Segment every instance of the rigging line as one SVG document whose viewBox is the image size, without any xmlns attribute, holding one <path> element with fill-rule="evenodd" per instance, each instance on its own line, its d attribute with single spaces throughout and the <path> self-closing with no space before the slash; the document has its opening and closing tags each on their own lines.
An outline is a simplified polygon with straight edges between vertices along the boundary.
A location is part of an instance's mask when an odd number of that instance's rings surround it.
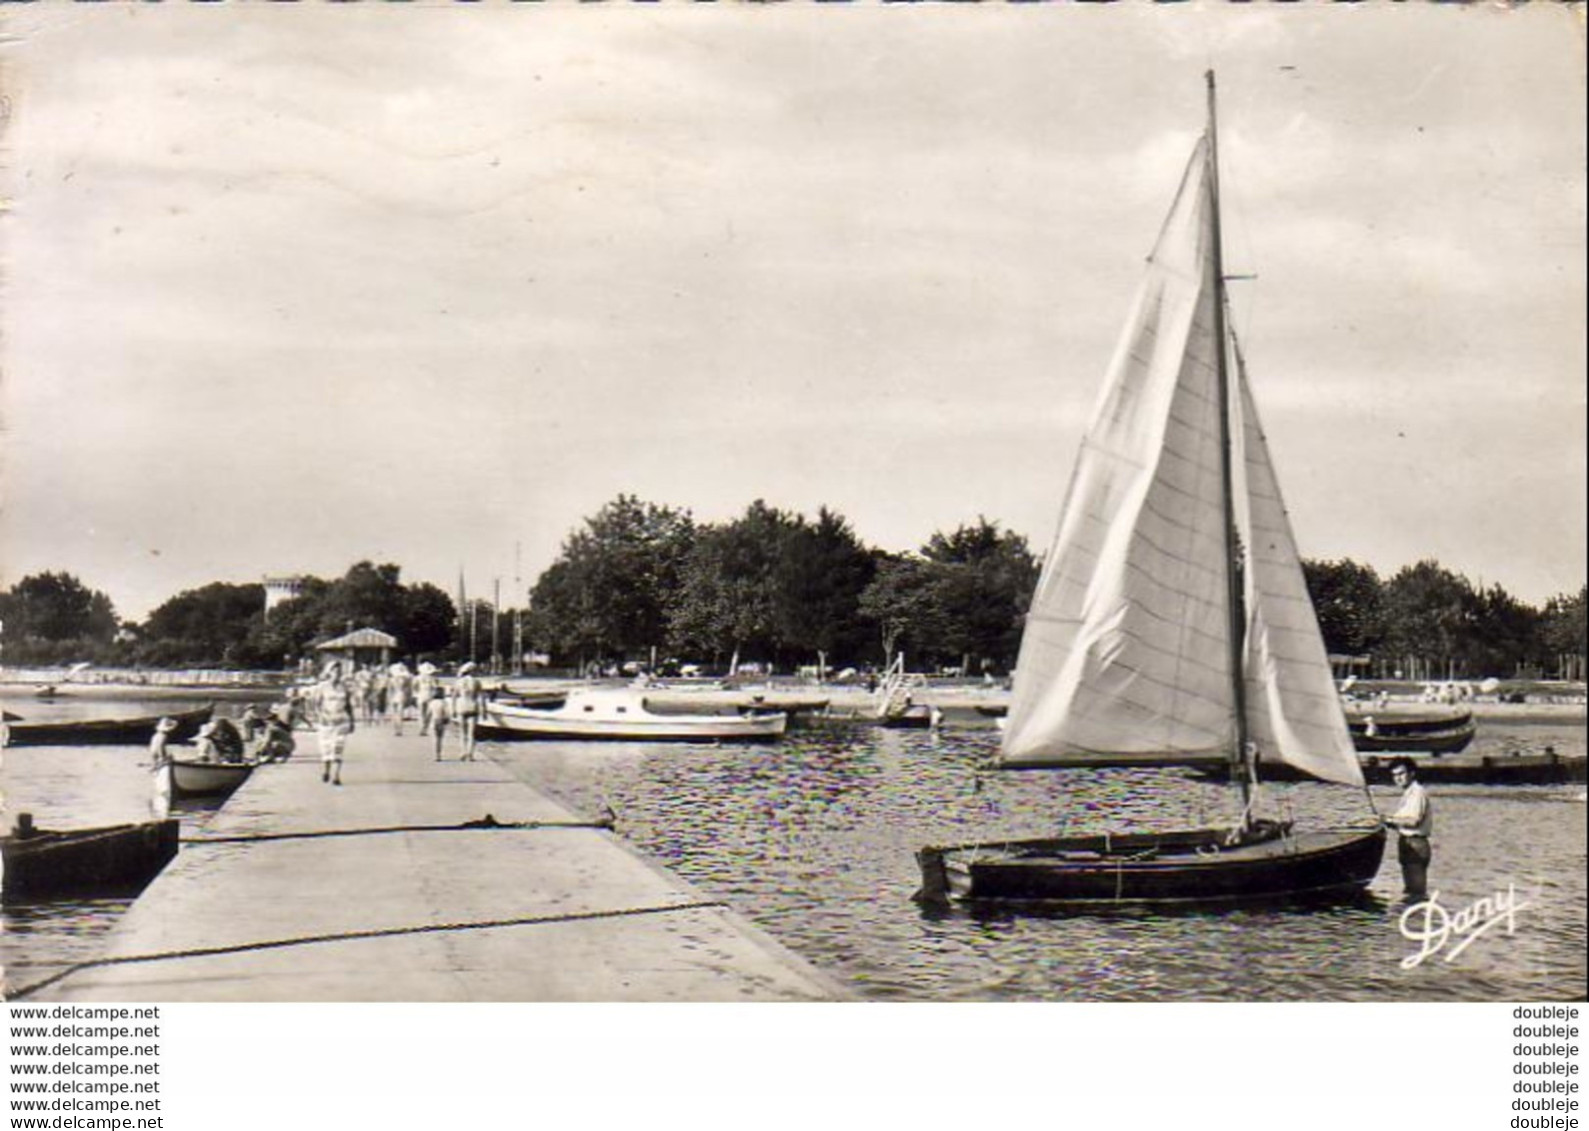
<svg viewBox="0 0 1589 1131">
<path fill-rule="evenodd" d="M 1369 784 L 1365 777 L 1363 788 L 1364 794 L 1368 801 L 1369 807 L 1377 819 L 1383 820 L 1383 815 L 1378 808 L 1374 798 Z"/>
<path fill-rule="evenodd" d="M 613 820 L 605 818 L 595 821 L 548 821 L 498 822 L 488 813 L 484 818 L 453 824 L 423 824 L 256 834 L 229 836 L 183 838 L 181 845 L 211 845 L 301 839 L 331 838 L 416 832 L 434 832 L 500 830 L 587 829 L 612 830 Z"/>
<path fill-rule="evenodd" d="M 422 934 L 494 929 L 509 927 L 567 923 L 716 908 L 726 909 L 728 905 L 721 901 L 697 901 L 688 903 L 467 922 L 432 924 L 302 936 L 223 946 L 201 947 L 139 955 L 108 957 L 75 963 L 48 977 L 5 995 L 6 1000 L 21 1000 L 75 973 L 93 968 L 219 956 L 323 943 L 364 940 Z"/>
</svg>

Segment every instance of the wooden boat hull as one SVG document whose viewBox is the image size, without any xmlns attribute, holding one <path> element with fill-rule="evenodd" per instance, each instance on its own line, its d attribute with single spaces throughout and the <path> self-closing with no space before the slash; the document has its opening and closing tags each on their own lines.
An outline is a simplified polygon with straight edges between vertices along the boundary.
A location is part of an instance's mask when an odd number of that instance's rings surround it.
<svg viewBox="0 0 1589 1131">
<path fill-rule="evenodd" d="M 1456 753 L 1466 748 L 1475 736 L 1476 728 L 1470 723 L 1464 726 L 1443 730 L 1399 734 L 1380 732 L 1371 735 L 1361 732 L 1352 732 L 1353 745 L 1359 752 L 1376 753 L 1388 752 L 1407 753 Z"/>
<path fill-rule="evenodd" d="M 1516 785 L 1555 785 L 1585 782 L 1585 760 L 1584 755 L 1564 756 L 1551 752 L 1452 758 L 1414 757 L 1418 779 L 1427 784 Z M 1396 758 L 1368 756 L 1361 759 L 1366 780 L 1371 784 L 1382 785 L 1392 784 L 1390 765 Z"/>
<path fill-rule="evenodd" d="M 87 892 L 127 892 L 146 885 L 178 851 L 179 824 L 175 819 L 152 822 L 67 831 L 36 830 L 32 835 L 8 835 L 0 839 L 0 854 L 3 858 L 3 899 L 8 902 Z"/>
<path fill-rule="evenodd" d="M 935 716 L 933 707 L 923 704 L 912 704 L 901 710 L 873 716 L 870 721 L 879 726 L 890 729 L 931 729 L 935 723 L 935 718 L 941 718 L 941 714 Z"/>
<path fill-rule="evenodd" d="M 1402 757 L 1410 757 L 1416 768 L 1418 779 L 1427 784 L 1549 786 L 1584 782 L 1586 777 L 1586 756 L 1520 752 L 1513 754 L 1474 756 L 1440 756 L 1436 754 L 1362 754 L 1359 758 L 1367 784 L 1392 785 L 1391 764 Z M 1313 780 L 1309 775 L 1286 765 L 1263 763 L 1259 772 L 1262 780 L 1282 782 Z M 1199 769 L 1195 775 L 1213 781 L 1224 781 L 1229 774 L 1223 769 Z"/>
<path fill-rule="evenodd" d="M 928 903 L 981 902 L 1087 908 L 1119 905 L 1184 906 L 1351 898 L 1367 887 L 1379 870 L 1386 840 L 1384 829 L 1299 832 L 1271 825 L 1264 836 L 1233 848 L 1223 845 L 1227 830 L 1211 829 L 1171 833 L 1057 838 L 924 849 L 917 855 L 924 883 L 917 900 Z"/>
<path fill-rule="evenodd" d="M 547 692 L 517 693 L 507 692 L 496 697 L 493 702 L 507 706 L 522 707 L 544 710 L 558 709 L 567 702 L 567 694 L 562 692 Z"/>
<path fill-rule="evenodd" d="M 639 706 L 619 716 L 603 711 L 585 714 L 574 700 L 560 710 L 545 711 L 494 704 L 487 705 L 486 719 L 477 726 L 477 738 L 500 741 L 547 740 L 646 741 L 772 741 L 784 735 L 789 717 L 785 713 L 714 715 L 681 715 L 652 713 Z"/>
<path fill-rule="evenodd" d="M 144 745 L 150 741 L 162 715 L 125 719 L 66 720 L 51 722 L 6 721 L 5 727 L 7 733 L 6 746 Z M 214 707 L 210 706 L 171 715 L 177 726 L 169 739 L 174 742 L 186 741 L 194 737 L 201 726 L 210 720 Z"/>
<path fill-rule="evenodd" d="M 254 768 L 252 763 L 204 762 L 173 760 L 169 763 L 171 794 L 172 798 L 195 797 L 227 796 L 245 782 Z"/>
<path fill-rule="evenodd" d="M 1417 715 L 1379 714 L 1373 715 L 1376 730 L 1380 735 L 1395 736 L 1408 736 L 1453 730 L 1473 725 L 1474 721 L 1471 710 L 1451 713 L 1431 715 Z M 1347 716 L 1348 727 L 1354 737 L 1367 731 L 1369 714 Z"/>
</svg>

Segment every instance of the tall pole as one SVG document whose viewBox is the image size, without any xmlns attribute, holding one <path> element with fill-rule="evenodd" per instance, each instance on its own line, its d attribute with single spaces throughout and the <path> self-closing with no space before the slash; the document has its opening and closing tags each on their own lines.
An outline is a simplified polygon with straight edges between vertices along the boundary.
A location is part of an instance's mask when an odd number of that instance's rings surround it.
<svg viewBox="0 0 1589 1131">
<path fill-rule="evenodd" d="M 462 566 L 460 566 L 458 578 L 456 613 L 457 621 L 457 638 L 456 643 L 458 651 L 462 653 L 466 631 L 467 606 L 465 580 Z"/>
<path fill-rule="evenodd" d="M 1216 367 L 1220 425 L 1222 490 L 1226 541 L 1226 567 L 1229 655 L 1235 727 L 1231 769 L 1241 788 L 1244 827 L 1250 822 L 1251 778 L 1247 752 L 1248 736 L 1245 677 L 1245 606 L 1241 565 L 1242 545 L 1236 521 L 1234 460 L 1232 430 L 1233 401 L 1229 370 L 1219 179 L 1215 74 L 1211 69 L 1206 74 L 1208 110 L 1208 171 L 1211 205 L 1211 261 Z"/>
<path fill-rule="evenodd" d="M 523 675 L 523 632 L 522 609 L 524 592 L 521 579 L 521 542 L 515 542 L 515 569 L 513 590 L 515 603 L 513 625 L 513 656 L 511 668 L 514 675 Z"/>
<path fill-rule="evenodd" d="M 491 645 L 492 667 L 493 674 L 499 674 L 500 656 L 499 636 L 500 614 L 500 578 L 493 578 L 493 599 L 491 629 Z"/>
</svg>

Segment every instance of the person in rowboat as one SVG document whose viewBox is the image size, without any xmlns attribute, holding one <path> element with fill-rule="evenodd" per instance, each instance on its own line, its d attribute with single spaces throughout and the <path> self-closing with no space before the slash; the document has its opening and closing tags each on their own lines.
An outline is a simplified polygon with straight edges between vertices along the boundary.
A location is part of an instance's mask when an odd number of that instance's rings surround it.
<svg viewBox="0 0 1589 1131">
<path fill-rule="evenodd" d="M 169 717 L 163 717 L 157 722 L 149 747 L 152 765 L 157 768 L 170 761 L 171 757 L 168 747 L 170 736 L 177 728 L 177 722 Z"/>
<path fill-rule="evenodd" d="M 263 717 L 255 704 L 248 704 L 238 718 L 235 724 L 245 745 L 253 743 L 264 724 Z"/>
<path fill-rule="evenodd" d="M 1384 819 L 1384 824 L 1398 833 L 1398 856 L 1403 875 L 1405 892 L 1409 900 L 1422 900 L 1427 893 L 1427 875 L 1432 856 L 1430 838 L 1432 831 L 1432 807 L 1423 786 L 1416 780 L 1416 764 L 1411 758 L 1401 757 L 1393 761 L 1391 767 L 1393 781 L 1403 792 L 1401 804 L 1397 811 Z"/>
<path fill-rule="evenodd" d="M 212 720 L 202 725 L 195 736 L 197 751 L 195 757 L 197 761 L 206 762 L 217 762 L 222 760 L 217 735 L 218 727 L 216 721 Z"/>
</svg>

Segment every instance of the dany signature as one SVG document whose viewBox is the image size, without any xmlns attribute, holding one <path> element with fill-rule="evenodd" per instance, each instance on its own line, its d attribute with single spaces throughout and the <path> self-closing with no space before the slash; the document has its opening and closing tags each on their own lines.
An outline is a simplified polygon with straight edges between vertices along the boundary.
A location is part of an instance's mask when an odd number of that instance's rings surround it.
<svg viewBox="0 0 1589 1131">
<path fill-rule="evenodd" d="M 1419 944 L 1420 949 L 1402 959 L 1399 965 L 1404 969 L 1414 969 L 1431 956 L 1444 952 L 1445 962 L 1452 962 L 1470 945 L 1498 923 L 1505 923 L 1508 936 L 1515 933 L 1516 913 L 1533 905 L 1518 899 L 1514 885 L 1509 883 L 1507 889 L 1479 899 L 1453 913 L 1440 904 L 1438 892 L 1431 893 L 1428 898 L 1408 907 L 1400 917 L 1399 928 L 1403 937 Z"/>
</svg>

